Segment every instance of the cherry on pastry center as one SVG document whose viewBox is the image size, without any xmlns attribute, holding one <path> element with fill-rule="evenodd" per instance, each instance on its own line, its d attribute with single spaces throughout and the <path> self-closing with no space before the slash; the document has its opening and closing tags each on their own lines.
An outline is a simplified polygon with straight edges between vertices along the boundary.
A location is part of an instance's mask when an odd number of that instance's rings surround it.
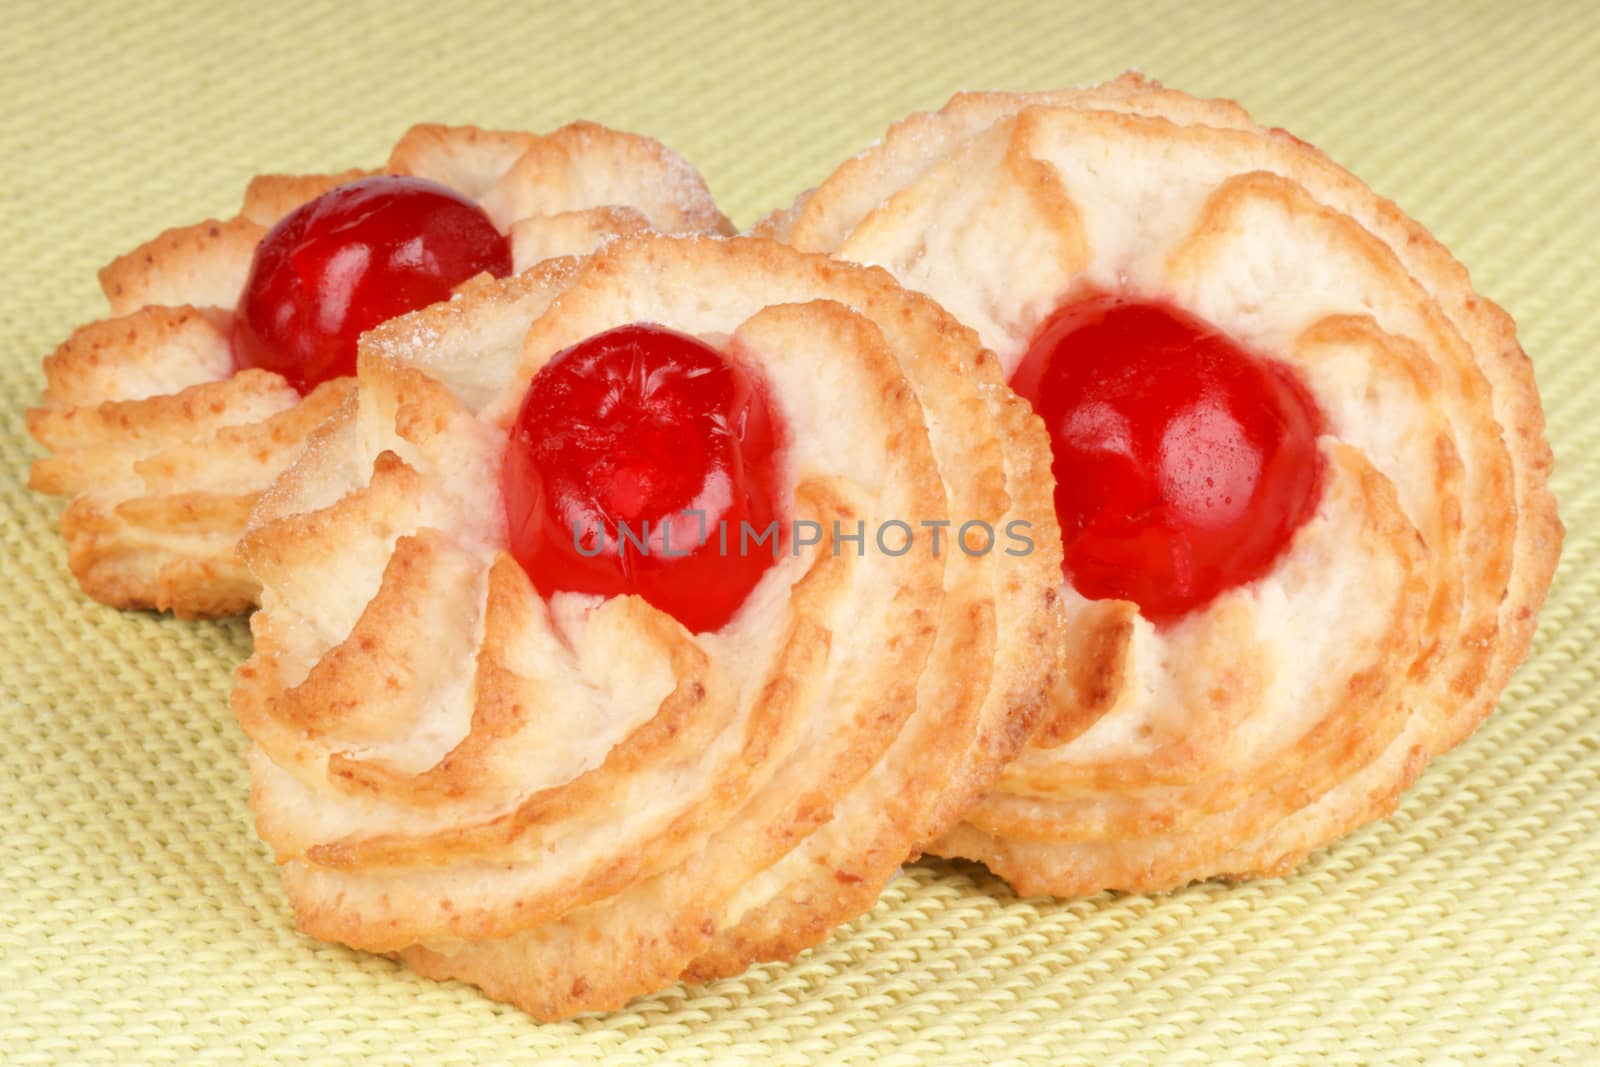
<svg viewBox="0 0 1600 1067">
<path fill-rule="evenodd" d="M 1309 393 L 1286 364 L 1247 351 L 1212 324 L 1170 304 L 1099 295 L 1065 304 L 1043 323 L 1011 378 L 1012 387 L 1043 417 L 1052 444 L 1056 508 L 1064 543 L 1063 576 L 1088 599 L 1129 599 L 1156 624 L 1175 621 L 1226 591 L 1264 576 L 1318 504 L 1323 465 L 1316 443 L 1324 421 Z"/>
<path fill-rule="evenodd" d="M 606 596 L 636 594 L 698 633 L 722 628 L 733 616 L 775 559 L 776 552 L 724 552 L 708 529 L 766 529 L 777 520 L 780 479 L 777 458 L 783 430 L 756 373 L 696 338 L 654 324 L 636 323 L 604 331 L 553 355 L 534 377 L 513 424 L 501 473 L 511 551 L 542 595 L 569 591 Z M 648 542 L 631 541 L 625 531 L 643 532 Z"/>
<path fill-rule="evenodd" d="M 232 345 L 237 366 L 277 372 L 303 395 L 327 380 L 355 374 L 357 340 L 362 333 L 390 319 L 450 297 L 455 286 L 484 271 L 503 278 L 512 272 L 511 245 L 474 201 L 438 183 L 408 177 L 378 176 L 343 184 L 300 206 L 280 220 L 258 244 L 235 318 Z"/>
</svg>

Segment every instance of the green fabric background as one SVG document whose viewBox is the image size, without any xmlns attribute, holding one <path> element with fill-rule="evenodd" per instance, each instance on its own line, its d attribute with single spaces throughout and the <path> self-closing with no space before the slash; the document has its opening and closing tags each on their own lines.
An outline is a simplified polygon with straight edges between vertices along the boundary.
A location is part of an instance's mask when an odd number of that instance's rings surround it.
<svg viewBox="0 0 1600 1067">
<path fill-rule="evenodd" d="M 1589 3 L 1212 3 L 766 4 L 220 3 L 38 4 L 0 1 L 0 395 L 0 596 L 0 1061 L 6 1064 L 259 1062 L 468 1063 L 523 1059 L 546 1062 L 959 1063 L 1579 1063 L 1600 1061 L 1600 725 L 1597 683 L 1600 575 L 1600 254 L 1600 9 Z M 955 88 L 1041 88 L 1097 80 L 1131 66 L 1196 93 L 1230 96 L 1326 150 L 1429 225 L 1518 320 L 1546 397 L 1568 544 L 1532 655 L 1486 726 L 1428 772 L 1392 822 L 1356 834 L 1282 881 L 1070 902 L 1020 901 L 976 867 L 930 862 L 911 867 L 872 912 L 802 959 L 693 991 L 677 988 L 612 1015 L 541 1026 L 461 985 L 428 983 L 390 963 L 296 936 L 269 857 L 252 832 L 241 738 L 226 708 L 231 670 L 248 651 L 243 623 L 191 624 L 100 608 L 77 594 L 53 528 L 59 506 L 21 487 L 34 448 L 21 423 L 42 382 L 38 362 L 77 324 L 103 313 L 93 274 L 102 263 L 167 226 L 233 212 L 249 175 L 377 163 L 405 126 L 420 119 L 543 129 L 580 116 L 657 135 L 695 161 L 739 225 L 789 200 L 907 111 L 937 106 Z"/>
</svg>

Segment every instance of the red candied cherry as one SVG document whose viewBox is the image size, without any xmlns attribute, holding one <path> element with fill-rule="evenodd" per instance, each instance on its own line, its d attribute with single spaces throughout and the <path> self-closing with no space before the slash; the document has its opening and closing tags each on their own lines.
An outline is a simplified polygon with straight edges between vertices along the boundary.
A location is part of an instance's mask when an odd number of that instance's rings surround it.
<svg viewBox="0 0 1600 1067">
<path fill-rule="evenodd" d="M 775 532 L 758 543 L 776 517 L 778 428 L 760 383 L 744 368 L 693 337 L 651 324 L 632 324 L 600 333 L 558 353 L 534 376 L 511 431 L 501 475 L 512 552 L 543 596 L 566 590 L 601 595 L 637 594 L 696 633 L 725 626 L 772 563 L 781 536 Z"/>
<path fill-rule="evenodd" d="M 1246 351 L 1209 323 L 1170 305 L 1100 296 L 1065 305 L 1043 324 L 1013 376 L 1012 385 L 1043 417 L 1052 442 L 1056 508 L 1064 539 L 1064 574 L 1082 596 L 1132 600 L 1151 621 L 1168 622 L 1267 572 L 1296 529 L 1313 514 L 1320 492 L 1321 460 L 1315 443 L 1323 424 L 1315 403 L 1287 366 Z"/>
<path fill-rule="evenodd" d="M 303 394 L 327 380 L 356 373 L 356 341 L 361 333 L 389 319 L 449 297 L 454 286 L 484 271 L 503 277 L 512 271 L 510 244 L 476 203 L 444 186 L 415 178 L 377 176 L 341 185 L 294 210 L 278 222 L 258 245 L 236 318 L 233 345 L 237 365 L 278 372 Z"/>
</svg>

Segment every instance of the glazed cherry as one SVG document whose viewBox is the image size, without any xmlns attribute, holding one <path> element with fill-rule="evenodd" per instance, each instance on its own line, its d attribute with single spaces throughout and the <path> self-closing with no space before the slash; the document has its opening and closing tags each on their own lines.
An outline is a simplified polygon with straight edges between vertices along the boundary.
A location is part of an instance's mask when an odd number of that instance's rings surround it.
<svg viewBox="0 0 1600 1067">
<path fill-rule="evenodd" d="M 729 621 L 776 557 L 782 533 L 767 533 L 776 516 L 778 427 L 759 381 L 746 369 L 695 338 L 653 324 L 632 324 L 596 335 L 558 353 L 534 376 L 512 429 L 501 473 L 512 553 L 543 595 L 566 590 L 599 595 L 637 594 L 696 633 L 718 629 Z"/>
<path fill-rule="evenodd" d="M 1055 500 L 1065 546 L 1064 575 L 1089 599 L 1131 599 L 1152 622 L 1171 622 L 1229 589 L 1263 576 L 1314 509 L 1320 494 L 1321 462 L 1316 445 L 1322 419 L 1310 396 L 1286 366 L 1246 351 L 1209 323 L 1174 307 L 1106 296 L 1065 305 L 1044 323 L 1013 376 L 1012 385 L 1042 416 L 1050 435 L 1057 486 Z"/>
<path fill-rule="evenodd" d="M 449 297 L 453 287 L 483 271 L 506 277 L 512 268 L 509 242 L 474 202 L 437 183 L 410 178 L 379 176 L 340 185 L 280 219 L 258 245 L 236 319 L 232 345 L 237 365 L 277 371 L 303 394 L 328 379 L 355 374 L 358 335 L 383 321 Z"/>
</svg>

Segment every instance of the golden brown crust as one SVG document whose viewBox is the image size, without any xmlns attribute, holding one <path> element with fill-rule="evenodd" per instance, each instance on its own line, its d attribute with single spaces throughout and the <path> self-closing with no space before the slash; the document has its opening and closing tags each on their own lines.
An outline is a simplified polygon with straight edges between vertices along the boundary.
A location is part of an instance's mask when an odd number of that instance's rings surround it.
<svg viewBox="0 0 1600 1067">
<path fill-rule="evenodd" d="M 827 938 L 838 916 L 866 911 L 906 857 L 906 839 L 920 847 L 954 822 L 1020 749 L 1033 727 L 1050 686 L 1055 662 L 1047 638 L 1057 625 L 1055 581 L 1061 551 L 1050 492 L 1048 444 L 1038 419 L 1024 402 L 1003 388 L 997 360 L 942 324 L 940 331 L 904 336 L 901 363 L 927 411 L 952 514 L 987 521 L 999 531 L 1012 522 L 1026 523 L 1034 542 L 1032 552 L 960 559 L 962 573 L 948 578 L 938 641 L 919 682 L 918 703 L 947 704 L 965 719 L 919 717 L 906 728 L 832 822 L 790 853 L 763 883 L 741 895 L 737 925 L 724 928 L 687 974 L 703 981 L 737 973 L 753 959 L 784 959 Z M 970 428 L 992 423 L 998 432 L 980 442 Z"/>
<path fill-rule="evenodd" d="M 383 172 L 357 168 L 353 168 L 335 174 L 323 175 L 298 175 L 266 174 L 253 177 L 247 185 L 239 215 L 263 227 L 270 227 L 296 208 L 342 184 L 362 179 Z"/>
<path fill-rule="evenodd" d="M 1165 628 L 1150 627 L 1131 604 L 1087 602 L 1063 585 L 1068 620 L 1051 642 L 1062 659 L 1038 735 L 992 793 L 934 850 L 983 860 L 1025 892 L 1082 893 L 1109 887 L 1156 890 L 1215 875 L 1278 873 L 1347 829 L 1386 813 L 1429 756 L 1457 744 L 1490 709 L 1526 649 L 1558 554 L 1562 530 L 1547 486 L 1551 460 L 1530 365 L 1504 312 L 1472 291 L 1465 270 L 1418 225 L 1311 147 L 1281 131 L 1257 127 L 1235 103 L 1194 99 L 1131 74 L 1101 86 L 1043 94 L 962 93 L 938 113 L 914 115 L 757 229 L 798 246 L 884 267 L 947 306 L 1013 368 L 1039 321 L 1086 287 L 1176 301 L 1291 364 L 1311 388 L 1341 445 L 1320 512 L 1269 576 Z M 1323 554 L 1315 573 L 1295 561 Z M 1401 562 L 1388 584 L 1373 577 Z M 1301 633 L 1308 617 L 1325 633 Z"/>
<path fill-rule="evenodd" d="M 382 172 L 430 177 L 480 199 L 512 240 L 517 270 L 556 255 L 585 254 L 612 236 L 662 226 L 684 231 L 727 232 L 728 227 L 694 168 L 652 139 L 580 122 L 545 135 L 438 126 L 414 126 L 395 147 L 386 171 L 351 170 L 329 175 L 260 175 L 249 182 L 238 217 L 169 230 L 103 268 L 99 276 L 114 317 L 81 326 L 45 363 L 45 405 L 29 413 L 29 429 L 50 454 L 36 462 L 30 482 L 36 490 L 71 497 L 62 525 L 72 571 L 88 595 L 116 607 L 168 609 L 185 618 L 237 613 L 254 606 L 256 586 L 233 547 L 254 497 L 283 470 L 314 422 L 337 405 L 320 390 L 302 402 L 282 378 L 261 370 L 235 374 L 229 339 L 232 316 L 260 239 L 283 215 L 341 183 Z"/>
<path fill-rule="evenodd" d="M 250 736 L 258 829 L 275 850 L 302 930 L 370 950 L 394 953 L 425 974 L 463 978 L 544 1018 L 606 1008 L 677 981 L 735 972 L 757 959 L 786 959 L 869 907 L 901 862 L 951 823 L 1023 743 L 1054 666 L 1042 639 L 1054 625 L 1059 548 L 1048 513 L 1047 446 L 1038 419 L 1002 387 L 996 359 L 932 302 L 904 291 L 886 275 L 764 241 L 645 236 L 620 239 L 582 263 L 554 263 L 537 277 L 475 283 L 461 298 L 391 322 L 365 339 L 356 400 L 333 417 L 260 505 L 243 551 L 265 587 L 253 658 L 241 669 L 233 707 Z M 640 599 L 541 598 L 506 551 L 497 470 L 504 435 L 531 378 L 553 352 L 610 327 L 643 319 L 712 338 L 763 376 L 787 427 L 785 514 L 819 523 L 823 543 L 777 562 L 733 622 L 714 634 L 693 634 Z M 854 552 L 833 529 L 893 520 L 1034 524 L 1034 553 L 969 555 L 916 538 L 911 553 Z"/>
<path fill-rule="evenodd" d="M 100 283 L 114 316 L 123 316 L 145 307 L 192 306 L 206 308 L 233 308 L 246 280 L 255 247 L 265 233 L 265 227 L 248 218 L 240 217 L 229 220 L 208 220 L 189 226 L 169 229 L 147 243 L 114 260 L 99 272 Z"/>
<path fill-rule="evenodd" d="M 656 141 L 635 135 L 624 135 L 592 122 L 574 122 L 537 139 L 523 151 L 497 186 L 484 195 L 484 207 L 499 225 L 508 227 L 515 220 L 618 205 L 629 205 L 644 215 L 654 230 L 674 234 L 732 234 L 732 224 L 716 207 L 702 177 L 684 159 Z"/>
</svg>

